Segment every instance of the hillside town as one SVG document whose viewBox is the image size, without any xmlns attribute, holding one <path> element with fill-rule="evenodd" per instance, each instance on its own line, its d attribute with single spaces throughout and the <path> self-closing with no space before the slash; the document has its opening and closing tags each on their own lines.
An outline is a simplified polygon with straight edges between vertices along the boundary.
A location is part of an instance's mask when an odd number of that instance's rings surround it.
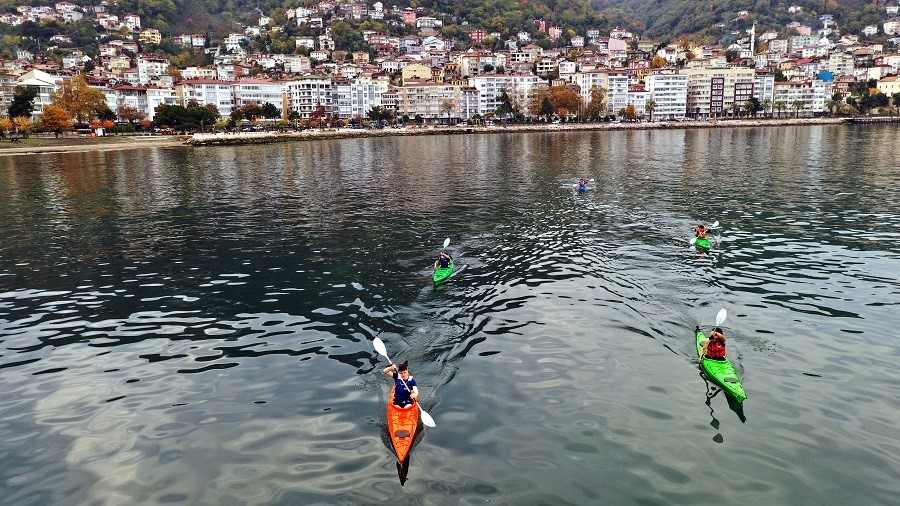
<svg viewBox="0 0 900 506">
<path fill-rule="evenodd" d="M 441 20 L 412 8 L 387 8 L 380 2 L 368 4 L 355 0 L 333 0 L 285 11 L 288 22 L 313 28 L 320 35 L 294 38 L 296 52 L 276 54 L 248 51 L 250 39 L 282 27 L 273 26 L 272 18 L 261 13 L 257 23 L 215 42 L 199 32 L 171 35 L 177 44 L 211 56 L 212 65 L 175 67 L 166 56 L 144 52 L 147 46 L 161 43 L 163 33 L 143 25 L 140 15 L 113 16 L 103 7 L 61 1 L 49 6 L 20 6 L 15 14 L 0 15 L 0 23 L 11 25 L 51 19 L 66 23 L 89 19 L 112 37 L 101 43 L 94 58 L 73 47 L 60 64 L 37 53 L 19 49 L 16 59 L 0 62 L 0 105 L 5 118 L 19 88 L 35 89 L 31 121 L 37 125 L 63 84 L 79 75 L 103 95 L 116 120 L 155 122 L 161 106 L 199 105 L 214 111 L 222 124 L 250 105 L 269 107 L 271 121 L 354 123 L 371 119 L 401 118 L 438 125 L 497 119 L 556 121 L 587 119 L 673 120 L 727 118 L 761 114 L 803 117 L 866 112 L 892 113 L 900 103 L 900 6 L 890 2 L 883 7 L 884 24 L 869 26 L 860 34 L 843 33 L 829 14 L 818 15 L 816 27 L 793 22 L 781 31 L 749 29 L 733 33 L 736 42 L 728 46 L 644 40 L 625 28 L 564 36 L 566 28 L 535 19 L 533 28 L 554 42 L 565 37 L 565 47 L 543 48 L 532 41 L 533 33 L 523 31 L 502 41 L 501 50 L 488 50 L 484 42 L 502 35 L 481 29 L 470 29 L 465 50 L 454 50 L 455 40 L 440 37 Z M 415 35 L 392 36 L 367 30 L 361 34 L 370 50 L 353 52 L 337 47 L 329 25 L 337 19 L 394 19 L 415 30 Z M 66 42 L 63 35 L 45 42 L 47 51 Z M 569 99 L 549 95 L 554 88 L 568 92 Z M 868 40 L 880 31 L 885 36 L 879 44 Z M 738 15 L 751 18 L 753 13 L 745 10 Z"/>
</svg>

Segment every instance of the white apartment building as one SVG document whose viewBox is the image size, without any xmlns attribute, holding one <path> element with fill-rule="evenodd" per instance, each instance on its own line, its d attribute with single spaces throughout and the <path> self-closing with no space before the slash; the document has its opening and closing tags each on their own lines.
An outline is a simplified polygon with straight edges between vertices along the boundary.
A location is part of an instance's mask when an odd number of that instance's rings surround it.
<svg viewBox="0 0 900 506">
<path fill-rule="evenodd" d="M 279 114 L 282 115 L 283 103 L 283 87 L 281 83 L 277 83 L 270 80 L 248 78 L 232 83 L 233 107 L 236 109 L 249 104 L 263 105 L 269 103 L 273 105 L 279 110 Z"/>
<path fill-rule="evenodd" d="M 774 104 L 781 104 L 785 114 L 804 116 L 808 116 L 818 113 L 824 113 L 827 109 L 826 103 L 830 100 L 830 87 L 828 83 L 818 80 L 806 81 L 777 82 L 774 86 Z M 795 114 L 794 106 L 795 102 L 800 106 Z"/>
<path fill-rule="evenodd" d="M 333 101 L 333 84 L 331 79 L 321 76 L 310 74 L 285 83 L 285 89 L 288 111 L 297 111 L 303 119 L 309 119 L 319 106 L 324 106 L 326 113 L 331 114 L 336 112 Z"/>
<path fill-rule="evenodd" d="M 51 94 L 56 91 L 58 87 L 64 80 L 61 76 L 51 74 L 36 69 L 34 69 L 18 77 L 14 84 L 15 87 L 22 87 L 37 88 L 37 94 L 33 102 L 33 107 L 32 119 L 37 119 L 43 112 L 44 107 L 52 103 Z"/>
<path fill-rule="evenodd" d="M 390 83 L 389 78 L 382 74 L 365 74 L 357 78 L 351 79 L 334 80 L 334 103 L 338 117 L 342 119 L 352 119 L 358 117 L 366 118 L 370 110 L 376 107 L 383 107 L 382 98 L 387 91 Z"/>
<path fill-rule="evenodd" d="M 761 104 L 767 100 L 772 104 L 774 104 L 774 87 L 775 81 L 774 74 L 770 73 L 757 73 L 755 79 L 753 96 L 757 98 Z M 763 112 L 771 112 L 771 104 L 769 110 Z"/>
<path fill-rule="evenodd" d="M 196 101 L 199 105 L 212 105 L 216 106 L 221 117 L 226 117 L 230 116 L 233 109 L 232 87 L 231 82 L 211 79 L 193 79 L 179 82 L 175 87 L 178 104 L 185 105 L 192 100 Z"/>
<path fill-rule="evenodd" d="M 138 84 L 146 85 L 156 80 L 161 76 L 166 75 L 169 66 L 169 62 L 167 58 L 159 57 L 153 55 L 141 54 L 136 58 L 137 62 Z"/>
<path fill-rule="evenodd" d="M 140 86 L 122 85 L 107 89 L 102 89 L 107 99 L 107 105 L 117 114 L 126 106 L 136 109 L 143 114 L 145 119 L 153 121 L 157 107 L 162 104 L 173 105 L 177 104 L 177 97 L 174 89 L 154 86 Z"/>
<path fill-rule="evenodd" d="M 442 83 L 420 82 L 411 82 L 397 88 L 398 97 L 397 110 L 399 115 L 405 115 L 413 118 L 418 115 L 422 116 L 426 122 L 451 122 L 455 119 L 460 118 L 461 86 Z M 445 103 L 451 106 L 449 112 L 443 108 Z"/>
<path fill-rule="evenodd" d="M 688 78 L 687 74 L 668 73 L 670 74 L 653 74 L 647 77 L 645 81 L 646 88 L 655 104 L 655 109 L 653 113 L 653 119 L 666 120 L 680 120 L 684 118 L 687 108 L 687 98 Z"/>
<path fill-rule="evenodd" d="M 505 91 L 516 109 L 523 112 L 527 109 L 529 98 L 534 90 L 542 81 L 538 76 L 531 74 L 520 75 L 516 74 L 487 74 L 478 76 L 469 79 L 469 87 L 475 88 L 478 93 L 478 114 L 484 115 L 495 112 L 500 105 L 499 97 Z M 467 115 L 462 117 L 468 119 Z"/>
</svg>

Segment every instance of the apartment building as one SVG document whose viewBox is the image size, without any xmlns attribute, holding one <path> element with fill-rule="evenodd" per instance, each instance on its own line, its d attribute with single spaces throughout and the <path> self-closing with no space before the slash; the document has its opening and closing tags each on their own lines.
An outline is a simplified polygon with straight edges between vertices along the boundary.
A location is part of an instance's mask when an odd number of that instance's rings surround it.
<svg viewBox="0 0 900 506">
<path fill-rule="evenodd" d="M 275 106 L 281 114 L 283 107 L 284 100 L 283 93 L 283 84 L 265 79 L 256 79 L 248 78 L 237 81 L 232 84 L 233 106 L 236 109 L 246 105 L 255 104 L 260 106 L 269 103 Z"/>
<path fill-rule="evenodd" d="M 543 83 L 537 76 L 529 74 L 525 75 L 503 74 L 483 74 L 469 79 L 469 87 L 476 89 L 478 94 L 478 104 L 477 113 L 482 115 L 495 112 L 501 104 L 499 100 L 504 91 L 508 95 L 516 110 L 527 110 L 528 101 L 534 89 Z M 470 116 L 461 116 L 465 119 Z"/>
<path fill-rule="evenodd" d="M 310 74 L 284 83 L 287 102 L 287 111 L 297 111 L 301 118 L 309 119 L 320 106 L 324 106 L 326 114 L 333 114 L 337 112 L 333 103 L 333 93 L 334 89 L 332 79 L 314 74 Z"/>
<path fill-rule="evenodd" d="M 442 123 L 451 122 L 461 117 L 460 108 L 462 87 L 457 85 L 426 82 L 409 82 L 398 88 L 397 109 L 398 114 L 413 117 L 420 115 L 429 123 Z M 445 106 L 451 106 L 448 111 Z"/>
<path fill-rule="evenodd" d="M 659 73 L 648 76 L 645 82 L 646 88 L 649 93 L 649 98 L 655 102 L 655 108 L 653 114 L 653 119 L 666 120 L 680 120 L 684 118 L 687 108 L 687 100 L 688 78 L 687 74 L 671 73 Z"/>
<path fill-rule="evenodd" d="M 805 81 L 775 82 L 774 87 L 774 103 L 778 109 L 791 115 L 806 116 L 823 113 L 828 109 L 826 105 L 830 98 L 830 84 L 820 80 Z M 798 107 L 795 111 L 795 103 Z"/>
<path fill-rule="evenodd" d="M 175 85 L 175 91 L 178 103 L 184 106 L 192 100 L 201 105 L 214 105 L 218 110 L 221 117 L 229 117 L 233 109 L 232 83 L 228 81 L 209 79 L 192 79 L 190 80 L 184 80 Z"/>
<path fill-rule="evenodd" d="M 388 77 L 383 74 L 376 74 L 366 73 L 355 79 L 347 79 L 335 80 L 334 87 L 334 101 L 338 117 L 342 119 L 352 119 L 358 117 L 366 118 L 369 112 L 376 107 L 384 107 L 382 98 L 389 88 L 390 82 Z"/>
<path fill-rule="evenodd" d="M 685 71 L 688 77 L 687 115 L 700 118 L 719 117 L 725 116 L 732 110 L 735 103 L 741 106 L 754 95 L 754 90 L 756 78 L 754 68 L 693 68 Z"/>
</svg>

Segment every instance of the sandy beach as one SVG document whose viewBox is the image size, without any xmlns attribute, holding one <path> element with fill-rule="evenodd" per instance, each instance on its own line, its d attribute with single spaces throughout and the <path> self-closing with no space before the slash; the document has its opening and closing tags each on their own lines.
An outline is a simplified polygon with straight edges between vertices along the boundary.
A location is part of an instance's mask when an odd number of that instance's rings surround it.
<svg viewBox="0 0 900 506">
<path fill-rule="evenodd" d="M 400 136 L 515 133 L 528 132 L 561 132 L 574 131 L 721 128 L 745 128 L 800 125 L 850 124 L 849 118 L 781 118 L 777 119 L 757 119 L 686 121 L 670 121 L 606 123 L 531 124 L 480 126 L 463 125 L 450 127 L 415 127 L 375 129 L 368 130 L 347 128 L 324 130 L 308 130 L 301 132 L 283 132 L 200 133 L 192 135 L 161 136 L 155 135 L 112 136 L 92 138 L 76 137 L 53 138 L 47 137 L 34 137 L 14 142 L 4 139 L 0 140 L 0 156 L 120 150 L 147 148 L 255 144 L 323 139 Z"/>
</svg>

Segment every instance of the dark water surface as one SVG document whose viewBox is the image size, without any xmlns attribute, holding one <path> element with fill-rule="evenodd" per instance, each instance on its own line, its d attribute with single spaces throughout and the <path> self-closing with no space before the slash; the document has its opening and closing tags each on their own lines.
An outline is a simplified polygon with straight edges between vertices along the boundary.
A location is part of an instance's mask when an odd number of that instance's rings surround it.
<svg viewBox="0 0 900 506">
<path fill-rule="evenodd" d="M 825 126 L 721 130 L 523 134 L 348 140 L 233 148 L 177 148 L 0 157 L 0 504 L 485 504 L 894 504 L 900 492 L 900 280 L 900 128 Z M 371 348 L 374 337 L 383 339 L 392 359 L 410 361 L 426 409 L 438 423 L 416 442 L 405 485 L 401 487 L 383 420 L 390 380 L 379 372 L 388 363 Z M 708 327 L 724 306 L 729 349 L 749 396 L 740 409 L 704 381 L 692 360 L 694 325 Z M 443 287 L 432 288 L 430 266 L 447 236 L 458 270 Z M 719 221 L 710 255 L 699 255 L 687 244 L 693 226 Z M 584 195 L 571 189 L 578 177 L 595 178 Z"/>
</svg>

